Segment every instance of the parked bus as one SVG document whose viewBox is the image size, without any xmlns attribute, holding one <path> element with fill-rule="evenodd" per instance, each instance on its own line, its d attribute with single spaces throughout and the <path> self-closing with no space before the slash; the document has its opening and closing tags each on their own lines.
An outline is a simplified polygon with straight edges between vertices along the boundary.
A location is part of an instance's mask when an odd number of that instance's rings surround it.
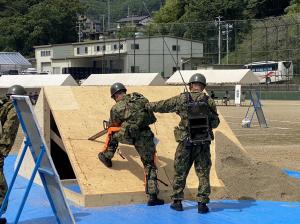
<svg viewBox="0 0 300 224">
<path fill-rule="evenodd" d="M 271 84 L 269 83 L 284 81 L 289 80 L 293 78 L 293 66 L 292 61 L 277 61 L 279 62 L 273 61 L 262 61 L 260 62 L 252 62 L 254 63 L 244 65 L 244 68 L 251 69 L 255 75 L 256 74 L 260 79 L 260 82 L 262 83 Z"/>
</svg>

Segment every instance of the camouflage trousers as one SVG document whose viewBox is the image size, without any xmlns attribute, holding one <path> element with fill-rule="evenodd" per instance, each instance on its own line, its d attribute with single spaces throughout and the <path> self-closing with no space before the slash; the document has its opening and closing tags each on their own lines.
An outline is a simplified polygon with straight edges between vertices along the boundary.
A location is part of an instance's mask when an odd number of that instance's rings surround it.
<svg viewBox="0 0 300 224">
<path fill-rule="evenodd" d="M 7 183 L 5 178 L 3 170 L 4 163 L 4 159 L 0 154 L 0 206 L 2 206 L 2 203 L 4 199 L 6 193 L 8 189 Z M 4 211 L 6 211 L 7 205 L 6 203 Z"/>
<path fill-rule="evenodd" d="M 196 198 L 198 202 L 207 203 L 209 202 L 209 196 L 211 191 L 210 186 L 209 175 L 211 166 L 210 145 L 211 144 L 194 145 L 188 142 L 188 143 L 184 142 L 180 142 L 176 150 L 174 163 L 174 167 L 175 173 L 173 183 L 173 193 L 171 197 L 174 200 L 184 200 L 184 190 L 186 183 L 186 179 L 190 170 L 192 165 L 194 164 L 195 170 L 199 180 L 199 184 L 198 189 L 197 198 Z"/>
<path fill-rule="evenodd" d="M 107 151 L 104 152 L 104 156 L 109 159 L 112 159 L 116 151 L 117 147 L 113 147 L 120 143 L 128 144 L 129 143 L 135 146 L 135 148 L 139 155 L 143 164 L 146 177 L 145 190 L 146 194 L 158 194 L 159 192 L 157 181 L 157 168 L 155 164 L 154 158 L 155 156 L 156 150 L 154 142 L 154 135 L 150 129 L 141 131 L 137 137 L 129 140 L 127 139 L 123 139 L 123 136 L 116 133 L 112 137 Z"/>
</svg>

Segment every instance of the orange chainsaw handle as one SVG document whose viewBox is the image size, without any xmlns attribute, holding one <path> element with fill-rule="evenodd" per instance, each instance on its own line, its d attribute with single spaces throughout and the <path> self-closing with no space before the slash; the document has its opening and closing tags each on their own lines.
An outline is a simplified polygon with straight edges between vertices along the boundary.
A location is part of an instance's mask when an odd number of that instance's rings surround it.
<svg viewBox="0 0 300 224">
<path fill-rule="evenodd" d="M 120 131 L 121 127 L 117 127 L 111 126 L 112 127 L 108 127 L 107 132 L 107 134 L 104 145 L 104 151 L 107 151 L 109 143 L 114 132 L 115 133 Z"/>
</svg>

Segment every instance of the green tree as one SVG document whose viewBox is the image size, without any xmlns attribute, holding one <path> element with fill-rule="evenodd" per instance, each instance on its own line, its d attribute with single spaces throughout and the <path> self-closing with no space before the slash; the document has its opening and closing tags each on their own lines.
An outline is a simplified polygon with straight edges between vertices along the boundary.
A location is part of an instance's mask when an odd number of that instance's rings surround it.
<svg viewBox="0 0 300 224">
<path fill-rule="evenodd" d="M 292 0 L 290 4 L 290 6 L 288 6 L 285 10 L 286 13 L 289 14 L 295 14 L 300 13 L 300 0 Z"/>
<path fill-rule="evenodd" d="M 132 15 L 142 16 L 140 15 L 149 15 L 148 10 L 151 14 L 155 11 L 159 10 L 160 7 L 164 0 L 110 0 L 110 12 L 111 22 L 115 22 L 120 19 L 126 17 L 129 12 L 130 17 Z M 103 15 L 106 22 L 107 20 L 107 16 L 108 12 L 107 7 L 107 0 L 80 0 L 85 6 L 87 10 L 87 16 L 94 19 L 101 20 L 102 22 Z"/>
<path fill-rule="evenodd" d="M 182 0 L 167 0 L 165 4 L 155 15 L 154 19 L 156 23 L 165 23 L 176 22 L 184 15 L 185 11 L 185 9 L 186 1 Z"/>
<path fill-rule="evenodd" d="M 248 0 L 247 9 L 246 7 L 245 13 L 248 17 L 253 18 L 263 18 L 273 16 L 279 16 L 283 14 L 284 13 L 284 9 L 288 6 L 291 0 Z"/>
<path fill-rule="evenodd" d="M 1 0 L 0 5 L 5 2 L 5 9 L 0 11 L 1 14 L 7 16 L 0 18 L 0 50 L 11 49 L 19 51 L 25 55 L 33 56 L 33 46 L 38 45 L 63 43 L 76 41 L 76 27 L 77 15 L 83 12 L 79 0 L 71 0 L 67 1 L 61 0 L 45 0 L 43 1 L 27 0 L 9 1 Z"/>
</svg>

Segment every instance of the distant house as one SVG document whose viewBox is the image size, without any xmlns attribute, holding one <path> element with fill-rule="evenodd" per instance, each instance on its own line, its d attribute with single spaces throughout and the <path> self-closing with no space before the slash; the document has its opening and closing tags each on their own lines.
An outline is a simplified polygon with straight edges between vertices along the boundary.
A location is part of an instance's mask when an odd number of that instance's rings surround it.
<svg viewBox="0 0 300 224">
<path fill-rule="evenodd" d="M 96 20 L 91 19 L 85 16 L 79 16 L 78 21 L 78 29 L 80 28 L 81 35 L 81 39 L 84 40 L 94 40 L 98 39 L 102 31 L 103 33 L 103 29 L 100 22 Z"/>
<path fill-rule="evenodd" d="M 20 74 L 22 70 L 24 70 L 32 66 L 30 62 L 19 53 L 17 52 L 0 52 L 0 75 L 13 75 Z"/>
<path fill-rule="evenodd" d="M 131 26 L 137 27 L 140 26 L 144 26 L 151 22 L 151 18 L 148 16 L 133 16 L 129 17 L 123 18 L 117 21 L 118 27 Z"/>
</svg>

